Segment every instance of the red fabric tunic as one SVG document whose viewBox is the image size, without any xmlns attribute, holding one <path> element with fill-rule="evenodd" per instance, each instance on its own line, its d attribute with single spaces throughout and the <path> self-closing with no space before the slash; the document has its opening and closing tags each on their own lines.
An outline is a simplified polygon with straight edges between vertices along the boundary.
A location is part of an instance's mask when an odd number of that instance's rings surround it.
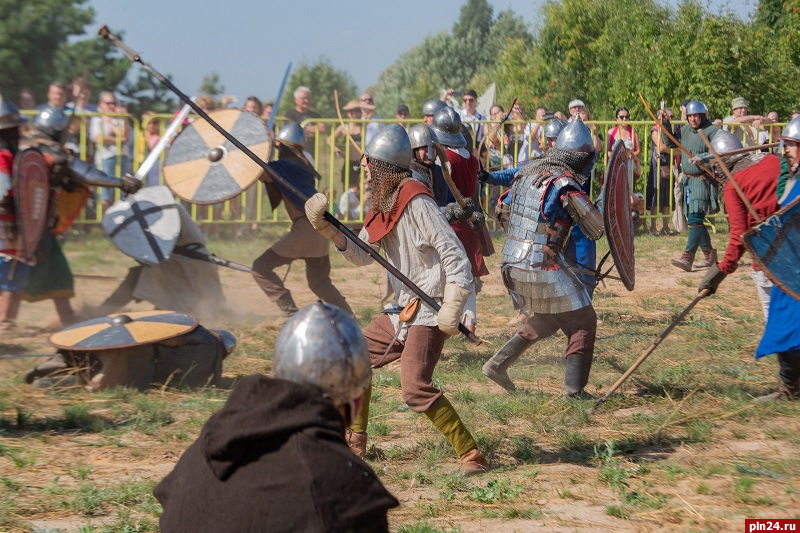
<svg viewBox="0 0 800 533">
<path fill-rule="evenodd" d="M 467 159 L 450 150 L 446 150 L 447 155 L 451 168 L 451 178 L 464 199 L 472 198 L 477 188 L 477 175 L 479 168 L 479 161 L 472 155 Z M 451 226 L 464 247 L 470 263 L 473 277 L 488 276 L 489 272 L 485 264 L 480 244 L 480 235 L 472 230 L 466 221 L 452 222 Z"/>
<path fill-rule="evenodd" d="M 12 242 L 16 240 L 11 237 L 16 235 L 16 217 L 14 208 L 13 189 L 9 189 L 6 196 L 0 200 L 4 206 L 0 213 L 0 232 L 3 232 L 0 236 L 0 253 L 11 255 L 16 255 L 18 251 Z M 13 163 L 14 157 L 10 151 L 4 149 L 0 151 L 0 173 L 7 175 L 10 180 L 13 170 Z"/>
<path fill-rule="evenodd" d="M 771 215 L 779 209 L 776 190 L 778 178 L 780 174 L 781 160 L 778 156 L 769 154 L 760 162 L 744 170 L 734 173 L 733 177 L 739 185 L 761 219 Z M 742 242 L 741 235 L 756 224 L 732 184 L 727 182 L 724 189 L 724 198 L 730 226 L 730 238 L 724 256 L 718 265 L 720 271 L 730 274 L 736 270 L 739 260 L 745 252 L 745 248 Z"/>
<path fill-rule="evenodd" d="M 410 180 L 401 186 L 399 191 L 398 196 L 392 209 L 388 214 L 377 212 L 373 212 L 370 208 L 365 217 L 365 228 L 369 236 L 371 244 L 375 244 L 388 234 L 393 228 L 399 219 L 408 203 L 417 195 L 423 194 L 433 198 L 432 192 L 423 184 L 415 180 Z"/>
</svg>

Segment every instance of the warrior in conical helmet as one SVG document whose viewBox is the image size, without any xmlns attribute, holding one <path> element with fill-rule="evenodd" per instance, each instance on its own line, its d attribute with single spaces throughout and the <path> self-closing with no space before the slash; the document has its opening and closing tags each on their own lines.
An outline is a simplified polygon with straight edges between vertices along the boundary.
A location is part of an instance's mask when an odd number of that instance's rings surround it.
<svg viewBox="0 0 800 533">
<path fill-rule="evenodd" d="M 488 462 L 478 450 L 476 442 L 447 398 L 433 383 L 432 376 L 446 339 L 456 334 L 473 282 L 470 265 L 463 247 L 445 220 L 427 186 L 411 176 L 412 150 L 408 135 L 400 125 L 387 125 L 375 136 L 365 150 L 362 163 L 373 203 L 358 237 L 384 251 L 387 260 L 442 305 L 438 314 L 418 300 L 408 287 L 392 278 L 395 299 L 384 312 L 363 329 L 373 368 L 381 367 L 401 357 L 400 374 L 403 399 L 413 412 L 424 413 L 454 447 L 467 474 L 477 474 L 488 470 Z M 324 217 L 327 201 L 324 195 L 316 194 L 306 202 L 306 213 L 312 225 L 323 235 L 332 239 L 345 258 L 357 266 L 369 265 L 374 260 L 362 250 L 349 243 Z M 366 450 L 370 390 L 365 392 L 364 407 L 348 430 L 348 443 L 362 457 Z"/>
<path fill-rule="evenodd" d="M 543 157 L 524 166 L 514 182 L 507 240 L 503 250 L 502 278 L 517 308 L 526 308 L 533 313 L 521 330 L 504 345 L 482 368 L 484 374 L 507 390 L 515 390 L 506 370 L 533 344 L 562 330 L 569 341 L 564 354 L 567 361 L 564 389 L 565 397 L 592 398 L 583 390 L 587 383 L 592 363 L 597 321 L 589 292 L 565 260 L 563 248 L 573 224 L 577 223 L 589 239 L 596 240 L 603 235 L 602 217 L 581 187 L 596 155 L 590 130 L 579 118 L 561 130 L 556 143 Z"/>
</svg>

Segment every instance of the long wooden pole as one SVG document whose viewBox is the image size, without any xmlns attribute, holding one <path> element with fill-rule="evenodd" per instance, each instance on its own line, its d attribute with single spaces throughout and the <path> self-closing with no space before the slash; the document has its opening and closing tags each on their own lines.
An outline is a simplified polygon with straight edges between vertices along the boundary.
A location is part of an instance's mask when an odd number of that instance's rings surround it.
<svg viewBox="0 0 800 533">
<path fill-rule="evenodd" d="M 597 408 L 609 398 L 638 368 L 659 345 L 698 302 L 710 293 L 710 289 L 703 289 L 692 301 L 658 337 L 653 342 L 631 366 L 603 396 L 597 400 L 592 409 Z"/>
</svg>

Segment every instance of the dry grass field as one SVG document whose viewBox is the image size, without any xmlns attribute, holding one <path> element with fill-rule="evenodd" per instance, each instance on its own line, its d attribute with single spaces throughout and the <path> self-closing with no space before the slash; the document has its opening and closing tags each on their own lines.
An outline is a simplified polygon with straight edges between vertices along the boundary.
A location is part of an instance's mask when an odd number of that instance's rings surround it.
<svg viewBox="0 0 800 533">
<path fill-rule="evenodd" d="M 498 255 L 489 258 L 490 275 L 479 298 L 479 334 L 485 342 L 476 347 L 457 337 L 448 341 L 435 377 L 476 437 L 495 469 L 484 475 L 467 479 L 458 473 L 457 457 L 425 417 L 411 412 L 401 401 L 399 373 L 393 366 L 375 372 L 368 461 L 402 504 L 389 515 L 393 532 L 626 531 L 743 531 L 745 517 L 800 518 L 800 403 L 753 404 L 752 398 L 775 389 L 777 364 L 773 356 L 756 362 L 752 356 L 764 323 L 746 263 L 724 282 L 718 294 L 699 303 L 616 395 L 594 413 L 589 402 L 563 400 L 563 336 L 534 345 L 509 372 L 520 390 L 508 394 L 484 379 L 479 368 L 515 331 L 509 323 L 514 313 L 498 276 Z M 156 532 L 160 508 L 150 492 L 195 438 L 207 417 L 221 407 L 237 378 L 254 372 L 269 373 L 272 348 L 278 329 L 269 324 L 278 313 L 248 275 L 225 269 L 221 275 L 231 311 L 204 325 L 232 330 L 239 338 L 239 347 L 225 362 L 224 387 L 202 390 L 160 389 L 142 393 L 122 388 L 94 394 L 78 389 L 44 390 L 25 385 L 23 375 L 38 359 L 0 360 L 0 531 Z M 694 296 L 703 272 L 683 273 L 668 265 L 668 258 L 683 247 L 685 237 L 637 237 L 637 289 L 630 293 L 617 281 L 608 281 L 596 291 L 594 303 L 600 319 L 594 365 L 588 390 L 596 395 L 606 390 Z M 333 280 L 348 298 L 364 324 L 378 311 L 385 276 L 378 266 L 357 269 L 334 256 Z M 64 245 L 75 273 L 121 278 L 133 263 L 95 232 Z M 0 339 L 0 353 L 53 353 L 45 340 L 56 319 L 51 302 L 23 305 L 17 335 Z M 273 228 L 252 241 L 212 240 L 208 249 L 231 260 L 249 264 L 279 232 Z M 89 310 L 115 288 L 116 280 L 77 278 L 76 308 Z M 314 301 L 306 286 L 302 262 L 293 265 L 286 280 L 300 305 Z M 719 232 L 711 238 L 722 249 L 728 236 Z"/>
</svg>

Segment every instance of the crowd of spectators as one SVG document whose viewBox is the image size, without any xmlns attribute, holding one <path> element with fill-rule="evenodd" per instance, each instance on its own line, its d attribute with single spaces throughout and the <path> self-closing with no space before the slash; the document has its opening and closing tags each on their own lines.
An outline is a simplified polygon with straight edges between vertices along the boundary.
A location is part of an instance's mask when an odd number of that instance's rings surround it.
<svg viewBox="0 0 800 533">
<path fill-rule="evenodd" d="M 509 113 L 499 104 L 491 105 L 486 118 L 478 108 L 480 95 L 474 90 L 455 91 L 451 89 L 439 100 L 428 100 L 420 111 L 426 123 L 432 122 L 433 112 L 446 102 L 455 103 L 456 110 L 469 131 L 473 147 L 481 147 L 479 155 L 488 170 L 517 167 L 530 159 L 540 157 L 547 148 L 544 127 L 551 120 L 558 119 L 570 122 L 578 116 L 587 123 L 592 119 L 584 100 L 577 98 L 569 102 L 567 115 L 538 104 L 530 121 L 523 102 L 515 102 Z M 312 108 L 313 97 L 311 89 L 299 85 L 293 92 L 294 108 L 279 112 L 282 118 L 300 123 L 313 119 L 305 125 L 305 147 L 309 155 L 321 147 L 318 136 L 340 161 L 339 179 L 331 182 L 334 210 L 345 220 L 359 219 L 362 214 L 363 178 L 358 164 L 360 153 L 347 138 L 360 147 L 366 146 L 383 125 L 383 120 L 376 112 L 376 104 L 371 94 L 366 92 L 343 106 L 347 123 L 334 127 L 329 133 L 325 122 L 312 122 L 322 116 Z M 54 81 L 47 89 L 47 104 L 74 111 L 66 139 L 77 152 L 83 135 L 83 154 L 104 172 L 116 176 L 133 172 L 134 149 L 132 123 L 125 116 L 128 112 L 111 91 L 100 92 L 95 105 L 89 83 L 84 78 L 77 78 L 67 85 Z M 616 111 L 615 124 L 601 132 L 597 124 L 590 124 L 596 151 L 608 157 L 617 140 L 624 144 L 628 154 L 632 190 L 642 190 L 640 210 L 649 212 L 649 232 L 654 235 L 667 235 L 675 233 L 669 227 L 669 216 L 673 204 L 671 185 L 675 175 L 676 155 L 662 144 L 657 127 L 632 126 L 630 110 L 622 104 Z M 763 150 L 777 153 L 778 147 L 770 144 L 778 140 L 781 128 L 778 113 L 771 111 L 763 115 L 751 113 L 746 98 L 736 96 L 731 103 L 731 114 L 715 120 L 716 124 L 729 130 L 747 145 L 768 145 Z M 257 232 L 257 192 L 254 187 L 239 201 L 231 202 L 230 209 L 232 218 L 247 218 L 251 232 Z M 155 146 L 164 127 L 163 120 L 148 111 L 141 118 L 144 154 Z M 240 108 L 268 121 L 274 111 L 274 102 L 263 103 L 257 96 L 248 96 Z M 233 107 L 237 99 L 223 95 L 218 102 L 210 96 L 201 94 L 195 101 L 206 112 Z M 394 119 L 406 128 L 413 124 L 414 110 L 402 103 L 397 106 Z M 20 108 L 35 109 L 36 103 L 32 91 L 23 88 L 19 96 Z M 116 199 L 114 190 L 103 190 L 98 194 L 105 209 Z M 160 171 L 157 165 L 146 176 L 146 184 L 151 186 L 159 183 Z M 642 168 L 643 146 L 639 135 L 651 134 L 644 153 L 650 157 L 646 168 Z M 596 166 L 594 196 L 601 188 L 603 164 Z M 681 120 L 686 120 L 685 106 L 688 100 L 681 102 Z M 80 117 L 81 113 L 101 113 L 88 119 Z M 213 216 L 223 216 L 217 208 Z M 669 107 L 670 117 L 676 117 Z M 679 137 L 679 125 L 674 133 Z"/>
</svg>

